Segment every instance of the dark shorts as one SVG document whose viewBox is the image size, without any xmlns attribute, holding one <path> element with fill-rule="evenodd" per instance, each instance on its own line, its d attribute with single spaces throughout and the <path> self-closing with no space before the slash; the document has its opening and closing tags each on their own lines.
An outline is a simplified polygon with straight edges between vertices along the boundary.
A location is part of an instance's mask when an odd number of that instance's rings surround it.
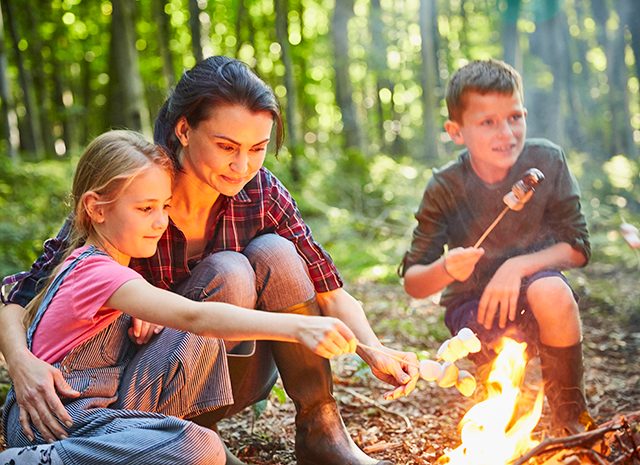
<svg viewBox="0 0 640 465">
<path fill-rule="evenodd" d="M 527 300 L 526 292 L 531 283 L 539 279 L 549 277 L 559 277 L 571 288 L 566 278 L 561 272 L 552 270 L 535 273 L 522 281 L 518 305 L 519 310 L 516 315 L 515 321 L 507 321 L 506 328 L 500 328 L 496 322 L 489 331 L 476 321 L 480 297 L 476 296 L 471 296 L 459 299 L 447 306 L 445 314 L 445 324 L 453 336 L 466 326 L 475 332 L 482 343 L 483 350 L 476 354 L 470 354 L 469 358 L 477 364 L 487 363 L 495 357 L 495 353 L 490 347 L 502 337 L 507 336 L 519 342 L 526 342 L 529 357 L 536 356 L 539 342 L 539 330 L 537 322 Z M 572 289 L 574 297 L 577 302 L 578 298 Z"/>
</svg>

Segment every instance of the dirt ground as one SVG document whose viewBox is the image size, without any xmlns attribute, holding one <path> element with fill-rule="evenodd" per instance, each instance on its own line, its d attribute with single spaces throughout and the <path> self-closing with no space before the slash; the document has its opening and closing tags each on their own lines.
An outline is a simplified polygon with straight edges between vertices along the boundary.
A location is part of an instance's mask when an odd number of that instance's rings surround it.
<svg viewBox="0 0 640 465">
<path fill-rule="evenodd" d="M 447 449 L 458 445 L 457 425 L 464 414 L 476 400 L 464 398 L 455 388 L 443 389 L 421 380 L 416 390 L 408 397 L 393 401 L 384 401 L 382 397 L 385 387 L 373 377 L 358 357 L 344 357 L 333 361 L 335 393 L 346 425 L 357 444 L 374 457 L 390 459 L 399 465 L 433 464 Z M 584 329 L 585 381 L 591 413 L 598 423 L 613 419 L 616 415 L 640 410 L 640 325 L 639 294 L 634 275 L 602 267 L 586 275 L 579 273 L 572 275 L 572 281 L 582 295 L 581 307 Z M 377 333 L 388 346 L 416 351 L 424 358 L 434 358 L 437 348 L 448 335 L 441 322 L 442 310 L 433 300 L 412 300 L 406 296 L 399 285 L 376 285 L 363 283 L 350 286 L 349 291 L 361 300 Z M 294 406 L 278 387 L 259 409 L 247 409 L 232 419 L 221 422 L 220 431 L 231 450 L 248 463 L 258 465 L 294 465 Z M 594 294 L 588 282 L 595 277 L 605 284 L 603 293 Z M 539 379 L 534 363 L 526 386 L 536 390 Z M 542 419 L 535 433 L 542 439 L 546 425 L 546 405 Z M 0 364 L 0 384 L 8 382 L 6 372 Z M 462 367 L 472 369 L 472 365 L 462 362 Z M 612 295 L 625 296 L 618 299 Z"/>
<path fill-rule="evenodd" d="M 443 389 L 422 380 L 413 394 L 406 398 L 387 402 L 381 397 L 386 388 L 356 361 L 344 357 L 333 362 L 335 393 L 346 425 L 357 444 L 374 457 L 392 460 L 398 465 L 416 465 L 433 464 L 446 450 L 459 444 L 458 423 L 475 401 L 464 397 L 454 388 Z M 581 301 L 584 328 L 585 382 L 591 414 L 598 423 L 613 419 L 616 415 L 640 410 L 640 321 L 628 317 L 629 305 L 637 300 L 639 292 L 629 274 L 608 277 L 626 296 L 625 308 L 617 308 L 605 298 L 590 296 L 587 288 L 579 290 L 586 294 Z M 441 342 L 448 337 L 447 333 L 428 335 L 429 328 L 441 327 L 442 309 L 429 299 L 417 301 L 407 298 L 398 284 L 386 286 L 364 284 L 351 287 L 350 292 L 363 302 L 374 328 L 388 346 L 414 350 L 427 357 L 434 355 Z M 248 463 L 259 465 L 294 465 L 294 408 L 290 401 L 281 402 L 277 396 L 272 395 L 265 409 L 256 420 L 256 414 L 249 409 L 221 425 L 221 432 L 229 447 Z M 539 372 L 533 361 L 526 385 L 535 390 L 539 382 Z M 546 404 L 542 419 L 536 429 L 536 437 L 544 439 L 548 425 Z M 576 288 L 589 281 L 587 276 L 578 274 Z M 462 367 L 473 369 L 471 364 L 461 363 Z M 598 271 L 606 275 L 609 271 L 605 268 Z"/>
</svg>

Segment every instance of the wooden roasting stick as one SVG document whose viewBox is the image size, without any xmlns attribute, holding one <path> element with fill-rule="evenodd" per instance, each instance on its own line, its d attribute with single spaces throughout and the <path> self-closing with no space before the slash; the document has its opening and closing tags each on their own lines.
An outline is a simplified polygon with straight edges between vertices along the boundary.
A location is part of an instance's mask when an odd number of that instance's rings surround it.
<svg viewBox="0 0 640 465">
<path fill-rule="evenodd" d="M 507 205 L 502 211 L 496 218 L 493 223 L 489 226 L 478 240 L 474 245 L 473 248 L 478 248 L 486 238 L 489 234 L 495 227 L 498 223 L 505 215 L 508 212 L 509 208 Z"/>
<path fill-rule="evenodd" d="M 514 183 L 510 191 L 503 198 L 503 202 L 507 205 L 496 218 L 491 225 L 487 228 L 474 245 L 473 248 L 478 248 L 509 210 L 520 211 L 532 196 L 536 186 L 545 179 L 542 172 L 535 168 L 531 168 L 524 173 L 521 179 Z"/>
</svg>

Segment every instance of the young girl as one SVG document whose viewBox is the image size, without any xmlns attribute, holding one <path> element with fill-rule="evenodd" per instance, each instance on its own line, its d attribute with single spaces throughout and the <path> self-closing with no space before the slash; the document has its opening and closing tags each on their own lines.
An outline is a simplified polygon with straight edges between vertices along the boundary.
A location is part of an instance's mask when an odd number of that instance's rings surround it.
<svg viewBox="0 0 640 465">
<path fill-rule="evenodd" d="M 196 302 L 153 286 L 128 266 L 131 257 L 149 257 L 155 253 L 158 241 L 168 225 L 172 183 L 172 162 L 162 150 L 131 131 L 110 131 L 96 138 L 89 146 L 79 161 L 73 184 L 74 219 L 73 238 L 67 257 L 53 274 L 50 283 L 28 306 L 28 344 L 35 355 L 60 369 L 69 385 L 81 394 L 64 403 L 70 417 L 64 438 L 49 445 L 38 432 L 35 437 L 27 437 L 21 427 L 22 415 L 12 389 L 4 407 L 3 423 L 7 444 L 12 448 L 0 454 L 1 464 L 43 463 L 130 464 L 225 464 L 223 445 L 215 432 L 173 415 L 179 413 L 186 418 L 233 402 L 224 348 L 219 336 L 229 340 L 265 339 L 301 343 L 323 358 L 356 351 L 356 339 L 346 325 L 334 318 L 260 312 L 218 302 Z M 194 367 L 176 367 L 175 360 L 142 365 L 128 336 L 130 317 L 197 334 L 188 344 L 177 344 L 175 351 L 199 351 L 192 359 L 189 353 L 176 355 L 180 361 L 194 361 Z M 197 374 L 203 359 L 210 364 L 204 371 L 216 374 L 199 382 Z M 182 376 L 191 382 L 186 386 L 176 379 Z"/>
</svg>

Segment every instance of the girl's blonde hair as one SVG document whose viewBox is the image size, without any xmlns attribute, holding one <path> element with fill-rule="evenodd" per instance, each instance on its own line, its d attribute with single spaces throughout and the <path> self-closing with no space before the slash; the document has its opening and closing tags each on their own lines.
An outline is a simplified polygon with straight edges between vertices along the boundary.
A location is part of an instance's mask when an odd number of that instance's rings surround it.
<svg viewBox="0 0 640 465">
<path fill-rule="evenodd" d="M 62 264 L 72 251 L 82 245 L 93 230 L 93 225 L 85 206 L 84 197 L 89 192 L 94 192 L 100 196 L 100 203 L 113 203 L 139 174 L 154 166 L 162 168 L 173 178 L 173 162 L 162 148 L 146 140 L 142 134 L 128 130 L 111 130 L 97 137 L 88 145 L 77 164 L 71 192 L 73 217 L 73 222 L 69 242 L 61 262 L 51 274 L 45 286 L 26 307 L 25 326 L 30 325 L 44 297 L 45 292 L 60 270 Z"/>
</svg>

